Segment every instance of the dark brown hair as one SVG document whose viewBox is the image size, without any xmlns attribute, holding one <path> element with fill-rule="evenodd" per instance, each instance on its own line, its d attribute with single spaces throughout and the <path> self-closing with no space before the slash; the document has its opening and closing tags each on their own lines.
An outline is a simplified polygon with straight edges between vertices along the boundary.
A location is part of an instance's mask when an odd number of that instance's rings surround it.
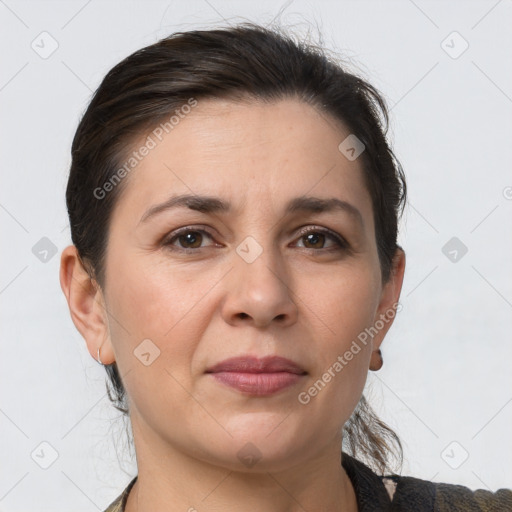
<svg viewBox="0 0 512 512">
<path fill-rule="evenodd" d="M 234 101 L 249 100 L 271 102 L 286 98 L 295 98 L 315 108 L 329 120 L 347 127 L 366 147 L 361 156 L 365 183 L 372 200 L 376 240 L 383 284 L 390 278 L 397 242 L 398 221 L 406 201 L 406 182 L 402 168 L 387 141 L 388 115 L 385 100 L 376 89 L 317 46 L 298 40 L 278 28 L 268 29 L 249 22 L 233 27 L 175 33 L 130 55 L 109 71 L 96 91 L 78 126 L 72 145 L 72 161 L 66 195 L 72 238 L 84 266 L 100 287 L 105 287 L 104 261 L 109 235 L 109 219 L 128 179 L 119 180 L 105 194 L 105 183 L 113 183 L 134 142 L 193 99 L 226 99 Z M 375 416 L 363 395 L 356 409 L 344 428 L 344 446 L 381 473 L 390 468 L 389 456 L 393 454 L 401 467 L 403 450 L 398 436 Z M 108 394 L 117 409 L 128 415 L 128 402 L 117 363 L 105 366 L 113 390 L 107 385 Z"/>
</svg>

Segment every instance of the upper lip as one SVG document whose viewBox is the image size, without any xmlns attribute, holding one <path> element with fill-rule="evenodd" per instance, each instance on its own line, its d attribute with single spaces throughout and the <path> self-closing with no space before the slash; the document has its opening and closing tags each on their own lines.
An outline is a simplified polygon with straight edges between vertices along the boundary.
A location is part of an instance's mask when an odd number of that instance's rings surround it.
<svg viewBox="0 0 512 512">
<path fill-rule="evenodd" d="M 235 357 L 224 360 L 207 369 L 205 373 L 229 372 L 252 373 L 266 373 L 285 372 L 297 374 L 303 374 L 308 373 L 295 362 L 285 358 L 277 356 L 268 356 L 261 358 L 253 356 L 242 356 L 240 357 Z"/>
</svg>

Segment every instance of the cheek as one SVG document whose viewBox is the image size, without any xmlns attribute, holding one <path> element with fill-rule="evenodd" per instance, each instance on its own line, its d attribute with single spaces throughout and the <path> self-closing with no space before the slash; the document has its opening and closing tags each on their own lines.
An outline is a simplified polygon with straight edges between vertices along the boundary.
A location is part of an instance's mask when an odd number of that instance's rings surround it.
<svg viewBox="0 0 512 512">
<path fill-rule="evenodd" d="M 343 350 L 362 332 L 371 325 L 374 320 L 378 305 L 380 289 L 378 285 L 376 272 L 372 265 L 359 262 L 357 265 L 348 265 L 338 272 L 334 271 L 320 278 L 302 280 L 300 296 L 304 298 L 307 313 L 326 334 L 328 345 L 334 350 Z"/>
<path fill-rule="evenodd" d="M 183 390 L 191 388 L 190 365 L 208 321 L 208 315 L 205 309 L 209 303 L 203 299 L 210 286 L 208 277 L 203 279 L 204 286 L 199 286 L 182 272 L 145 265 L 141 261 L 125 262 L 112 269 L 109 278 L 108 308 L 110 315 L 110 333 L 118 365 L 131 403 L 147 418 L 157 411 L 173 410 L 177 415 L 181 406 L 189 402 L 189 395 Z"/>
<path fill-rule="evenodd" d="M 151 259 L 147 258 L 148 262 L 135 260 L 126 262 L 112 272 L 111 304 L 121 318 L 131 326 L 131 331 L 139 336 L 154 336 L 159 339 L 163 339 L 166 335 L 170 335 L 204 295 L 208 283 L 203 281 L 200 286 L 178 268 L 171 269 L 158 264 L 150 264 Z"/>
<path fill-rule="evenodd" d="M 188 379 L 188 370 L 195 350 L 208 323 L 209 315 L 207 311 L 209 301 L 204 299 L 207 292 L 218 280 L 216 276 L 201 272 L 200 283 L 192 275 L 166 265 L 125 258 L 123 262 L 110 270 L 109 281 L 108 309 L 111 314 L 111 335 L 117 359 L 124 368 L 129 369 L 133 367 L 139 371 L 140 361 L 134 358 L 145 346 L 153 358 L 153 352 L 159 355 L 151 365 L 163 372 L 166 368 L 173 373 L 178 372 L 181 379 Z"/>
<path fill-rule="evenodd" d="M 360 398 L 367 376 L 371 352 L 371 340 L 366 331 L 373 323 L 378 303 L 379 288 L 376 284 L 376 273 L 371 265 L 361 265 L 338 273 L 332 273 L 325 279 L 316 279 L 314 288 L 309 288 L 308 295 L 303 288 L 302 295 L 307 297 L 305 310 L 318 335 L 318 345 L 315 355 L 316 362 L 315 371 L 308 383 L 302 403 L 308 402 L 307 406 L 321 414 L 325 410 L 325 404 L 329 402 L 329 408 L 333 413 L 333 422 L 339 421 L 342 415 L 350 415 Z"/>
</svg>

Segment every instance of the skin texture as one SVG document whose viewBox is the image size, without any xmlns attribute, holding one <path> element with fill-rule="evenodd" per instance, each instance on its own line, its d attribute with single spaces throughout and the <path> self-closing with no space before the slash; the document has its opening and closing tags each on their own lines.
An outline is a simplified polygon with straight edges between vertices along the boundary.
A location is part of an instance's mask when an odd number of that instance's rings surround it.
<svg viewBox="0 0 512 512">
<path fill-rule="evenodd" d="M 392 321 L 387 323 L 306 406 L 298 401 L 299 392 L 309 389 L 366 328 L 371 326 L 398 302 L 405 268 L 405 254 L 397 249 L 392 278 L 382 287 L 370 196 L 365 187 L 359 160 L 349 161 L 337 147 L 351 132 L 299 100 L 287 99 L 271 104 L 204 100 L 145 157 L 130 175 L 112 217 L 106 262 L 106 283 L 103 290 L 90 280 L 80 264 L 73 245 L 62 251 L 61 282 L 74 322 L 95 359 L 100 346 L 103 365 L 116 361 L 128 392 L 139 477 L 129 497 L 126 511 L 173 510 L 261 510 L 272 511 L 319 510 L 357 510 L 353 488 L 340 463 L 341 431 L 361 397 L 369 368 L 379 368 L 378 350 Z M 279 355 L 293 360 L 307 372 L 297 384 L 266 397 L 249 396 L 218 382 L 204 370 L 225 359 L 246 354 L 257 356 Z M 213 195 L 233 204 L 230 212 L 205 213 L 182 207 L 165 211 L 140 222 L 146 210 L 178 194 Z M 342 210 L 285 214 L 287 201 L 303 195 L 346 200 L 360 211 L 364 225 Z M 161 354 L 147 367 L 133 353 L 145 338 L 159 348 Z M 263 252 L 250 264 L 235 250 L 250 235 Z M 250 468 L 236 456 L 249 442 L 261 459 Z M 175 239 L 165 246 L 178 228 L 208 229 L 202 237 Z M 348 242 L 348 248 L 340 248 L 330 236 L 323 238 L 316 228 L 328 228 Z M 319 238 L 308 238 L 298 230 L 308 226 Z"/>
</svg>

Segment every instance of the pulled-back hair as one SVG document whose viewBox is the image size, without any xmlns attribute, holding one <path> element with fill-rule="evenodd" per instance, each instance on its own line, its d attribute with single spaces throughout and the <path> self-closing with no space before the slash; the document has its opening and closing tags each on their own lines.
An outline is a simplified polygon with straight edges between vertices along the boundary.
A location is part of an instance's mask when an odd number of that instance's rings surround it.
<svg viewBox="0 0 512 512">
<path fill-rule="evenodd" d="M 365 149 L 361 156 L 364 180 L 372 201 L 376 240 L 383 284 L 390 279 L 397 244 L 398 222 L 406 202 L 406 183 L 404 173 L 386 138 L 389 120 L 385 100 L 374 87 L 317 46 L 298 40 L 281 29 L 269 29 L 250 23 L 242 23 L 234 27 L 178 32 L 130 55 L 109 71 L 96 91 L 78 126 L 72 145 L 72 161 L 66 196 L 73 243 L 85 268 L 101 288 L 107 283 L 104 264 L 112 212 L 122 193 L 126 180 L 122 180 L 107 193 L 99 193 L 106 183 L 112 183 L 135 140 L 194 100 L 209 99 L 274 102 L 285 98 L 295 98 L 313 107 L 338 126 L 343 125 L 364 144 Z M 390 455 L 394 456 L 401 467 L 402 449 L 398 436 L 374 414 L 363 395 L 354 412 L 344 427 L 343 447 L 381 473 L 390 469 Z M 106 389 L 114 406 L 128 416 L 128 399 L 116 362 L 105 366 L 110 382 Z"/>
</svg>

